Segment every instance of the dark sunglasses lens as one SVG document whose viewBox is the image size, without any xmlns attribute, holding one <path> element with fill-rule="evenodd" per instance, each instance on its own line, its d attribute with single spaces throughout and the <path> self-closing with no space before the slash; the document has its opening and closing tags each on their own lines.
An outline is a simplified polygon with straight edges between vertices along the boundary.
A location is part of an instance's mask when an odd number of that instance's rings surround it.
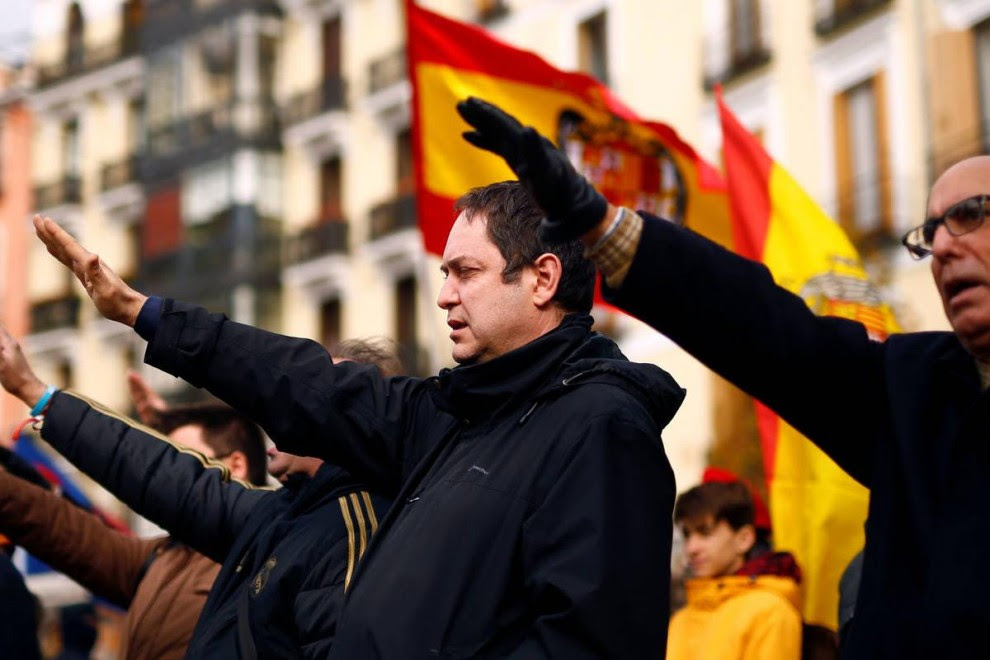
<svg viewBox="0 0 990 660">
<path fill-rule="evenodd" d="M 927 247 L 931 246 L 933 242 L 935 233 L 939 224 L 937 221 L 929 220 L 924 223 L 920 228 L 921 237 L 923 242 L 922 244 Z"/>
</svg>

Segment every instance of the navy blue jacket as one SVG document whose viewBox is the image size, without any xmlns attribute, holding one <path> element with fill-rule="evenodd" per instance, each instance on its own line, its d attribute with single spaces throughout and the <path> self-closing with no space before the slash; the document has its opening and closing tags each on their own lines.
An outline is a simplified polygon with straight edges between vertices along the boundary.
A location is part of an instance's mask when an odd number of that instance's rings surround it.
<svg viewBox="0 0 990 660">
<path fill-rule="evenodd" d="M 313 479 L 298 479 L 278 490 L 258 489 L 230 479 L 226 468 L 191 450 L 177 448 L 164 437 L 71 392 L 55 393 L 42 430 L 43 439 L 137 512 L 156 523 L 187 545 L 223 565 L 190 642 L 187 657 L 202 658 L 256 657 L 325 658 L 330 651 L 345 586 L 389 502 L 368 493 L 360 483 L 340 468 L 324 464 Z"/>
<path fill-rule="evenodd" d="M 766 267 L 740 257 L 683 228 L 647 215 L 642 240 L 628 275 L 619 290 L 606 290 L 606 298 L 655 327 L 723 376 L 772 408 L 871 491 L 862 577 L 853 623 L 842 653 L 848 658 L 986 658 L 990 625 L 990 576 L 985 555 L 990 543 L 990 516 L 985 503 L 990 493 L 990 394 L 982 391 L 975 362 L 951 332 L 930 332 L 895 335 L 881 343 L 870 340 L 863 326 L 850 320 L 814 316 L 802 299 L 775 285 Z"/>
<path fill-rule="evenodd" d="M 333 364 L 322 346 L 237 324 L 193 306 L 166 300 L 145 361 L 206 388 L 260 423 L 282 450 L 318 456 L 343 466 L 380 492 L 399 494 L 356 572 L 335 637 L 334 655 L 343 658 L 465 658 L 469 657 L 658 658 L 665 653 L 674 480 L 659 435 L 682 401 L 683 391 L 659 367 L 629 363 L 612 341 L 590 331 L 590 316 L 568 315 L 558 328 L 518 349 L 486 363 L 448 370 L 431 379 L 382 378 L 375 369 L 351 363 Z"/>
</svg>

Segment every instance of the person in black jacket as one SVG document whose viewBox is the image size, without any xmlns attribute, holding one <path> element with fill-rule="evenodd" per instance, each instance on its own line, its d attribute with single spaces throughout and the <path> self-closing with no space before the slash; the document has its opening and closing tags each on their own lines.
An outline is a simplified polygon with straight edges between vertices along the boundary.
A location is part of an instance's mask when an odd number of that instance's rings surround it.
<svg viewBox="0 0 990 660">
<path fill-rule="evenodd" d="M 674 479 L 659 436 L 683 399 L 683 390 L 659 367 L 629 363 L 611 340 L 590 331 L 594 274 L 577 241 L 544 244 L 536 232 L 542 214 L 517 182 L 505 182 L 470 191 L 457 203 L 460 213 L 449 236 L 441 267 L 446 279 L 437 302 L 446 312 L 457 367 L 426 379 L 381 377 L 374 369 L 350 363 L 335 364 L 317 343 L 277 335 L 232 322 L 195 306 L 138 294 L 49 219 L 37 218 L 37 231 L 53 255 L 75 271 L 103 315 L 135 327 L 150 342 L 145 361 L 209 390 L 259 422 L 281 450 L 318 456 L 346 467 L 376 490 L 396 498 L 353 575 L 335 640 L 334 654 L 343 658 L 495 657 L 616 658 L 661 657 L 665 651 Z"/>
<path fill-rule="evenodd" d="M 708 366 L 766 404 L 815 443 L 871 492 L 860 588 L 843 655 L 850 658 L 986 657 L 986 631 L 990 626 L 990 579 L 984 549 L 990 545 L 990 521 L 984 503 L 990 475 L 990 394 L 990 225 L 984 222 L 990 202 L 990 156 L 967 159 L 946 170 L 931 187 L 925 223 L 905 234 L 903 243 L 916 258 L 933 255 L 932 272 L 953 332 L 919 332 L 892 336 L 882 343 L 872 341 L 863 326 L 850 320 L 814 316 L 802 299 L 777 286 L 765 267 L 731 253 L 688 230 L 649 215 L 604 206 L 604 200 L 551 143 L 494 106 L 474 98 L 458 104 L 462 115 L 476 130 L 465 138 L 504 157 L 545 211 L 544 236 L 581 238 L 604 275 L 606 297 L 674 340 Z"/>
<path fill-rule="evenodd" d="M 44 419 L 42 437 L 59 452 L 140 514 L 170 531 L 173 537 L 222 565 L 189 642 L 186 657 L 297 658 L 325 658 L 330 653 L 343 596 L 358 563 L 387 508 L 390 500 L 371 493 L 339 466 L 296 460 L 287 471 L 284 487 L 272 492 L 230 478 L 229 468 L 140 425 L 78 395 L 47 390 L 30 369 L 16 341 L 0 327 L 0 385 L 32 405 L 44 396 Z M 159 411 L 156 422 L 167 433 L 184 428 L 197 411 Z"/>
</svg>

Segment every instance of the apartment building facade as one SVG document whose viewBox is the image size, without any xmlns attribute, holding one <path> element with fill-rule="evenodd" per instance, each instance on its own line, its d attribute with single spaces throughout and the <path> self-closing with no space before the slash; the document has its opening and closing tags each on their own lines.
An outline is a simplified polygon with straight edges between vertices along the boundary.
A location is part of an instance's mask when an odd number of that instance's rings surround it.
<svg viewBox="0 0 990 660">
<path fill-rule="evenodd" d="M 402 1 L 386 0 L 36 0 L 32 59 L 38 77 L 28 100 L 36 116 L 31 167 L 37 209 L 60 220 L 145 291 L 200 301 L 239 320 L 332 344 L 344 337 L 387 335 L 400 341 L 409 371 L 426 374 L 450 363 L 444 315 L 434 304 L 441 282 L 436 258 L 423 253 L 416 227 Z M 711 88 L 720 82 L 730 106 L 776 158 L 854 237 L 908 330 L 946 327 L 926 263 L 914 263 L 896 246 L 897 237 L 922 219 L 927 187 L 935 174 L 956 158 L 986 150 L 990 112 L 990 0 L 706 0 L 696 3 L 623 0 L 429 0 L 424 6 L 483 26 L 514 45 L 536 51 L 559 68 L 588 70 L 643 116 L 669 123 L 716 164 L 722 142 Z M 25 344 L 45 377 L 127 409 L 123 369 L 140 364 L 142 346 L 128 331 L 98 319 L 77 286 L 34 244 L 26 287 L 32 328 Z M 630 358 L 662 364 L 690 391 L 684 407 L 664 436 L 681 485 L 696 481 L 711 449 L 756 436 L 747 402 L 665 339 L 629 318 L 599 313 L 599 327 L 616 337 Z M 150 375 L 156 385 L 180 397 L 187 396 L 174 380 Z"/>
</svg>

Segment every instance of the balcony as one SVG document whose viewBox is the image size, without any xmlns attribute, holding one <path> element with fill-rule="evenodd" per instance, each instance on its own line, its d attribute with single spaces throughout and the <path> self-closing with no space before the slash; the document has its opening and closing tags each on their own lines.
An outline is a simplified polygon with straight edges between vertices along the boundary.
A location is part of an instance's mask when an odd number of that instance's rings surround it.
<svg viewBox="0 0 990 660">
<path fill-rule="evenodd" d="M 140 35 L 141 47 L 147 52 L 153 51 L 198 33 L 205 28 L 215 25 L 245 12 L 252 12 L 257 14 L 280 17 L 282 13 L 277 0 L 169 0 L 160 2 L 145 2 L 146 17 Z"/>
<path fill-rule="evenodd" d="M 137 156 L 131 155 L 120 160 L 105 164 L 100 170 L 100 190 L 99 201 L 110 220 L 123 224 L 129 224 L 137 221 L 144 211 L 144 193 L 139 181 L 139 165 Z"/>
<path fill-rule="evenodd" d="M 150 129 L 147 149 L 141 163 L 141 180 L 155 180 L 172 176 L 175 172 L 212 160 L 241 148 L 276 149 L 280 147 L 279 125 L 277 112 L 273 104 L 222 104 Z"/>
<path fill-rule="evenodd" d="M 101 169 L 100 184 L 100 191 L 104 192 L 125 186 L 138 181 L 138 169 L 136 156 L 132 155 L 118 161 L 105 164 Z"/>
<path fill-rule="evenodd" d="M 856 23 L 870 15 L 877 9 L 891 4 L 891 0 L 830 0 L 818 0 L 814 28 L 816 34 L 821 37 L 830 36 L 838 31 Z"/>
<path fill-rule="evenodd" d="M 345 109 L 345 103 L 346 91 L 345 82 L 342 78 L 336 77 L 323 80 L 316 88 L 291 97 L 289 101 L 282 106 L 281 115 L 283 125 L 290 126 L 312 118 L 327 112 Z"/>
<path fill-rule="evenodd" d="M 342 254 L 347 252 L 348 246 L 348 223 L 343 220 L 333 220 L 321 222 L 305 228 L 286 240 L 286 265 L 294 265 L 313 260 L 331 254 Z"/>
<path fill-rule="evenodd" d="M 142 260 L 137 276 L 138 285 L 146 290 L 166 292 L 170 295 L 203 300 L 222 291 L 227 293 L 240 284 L 248 284 L 258 288 L 270 288 L 276 286 L 281 265 L 279 223 L 271 219 L 260 218 L 252 207 L 236 207 L 218 215 L 214 220 L 187 228 L 187 241 L 180 249 Z"/>
<path fill-rule="evenodd" d="M 406 48 L 402 47 L 370 62 L 368 71 L 369 81 L 369 94 L 375 94 L 406 80 L 407 76 Z"/>
<path fill-rule="evenodd" d="M 61 179 L 50 183 L 37 186 L 34 192 L 34 206 L 40 210 L 49 210 L 59 207 L 74 204 L 78 204 L 82 202 L 81 181 L 79 175 L 66 175 Z"/>
<path fill-rule="evenodd" d="M 389 201 L 379 204 L 372 208 L 369 214 L 370 225 L 369 238 L 373 241 L 398 232 L 402 230 L 416 228 L 417 222 L 415 195 L 411 193 L 407 193 Z"/>
<path fill-rule="evenodd" d="M 724 66 L 706 74 L 703 84 L 706 91 L 712 91 L 716 84 L 730 82 L 762 67 L 770 61 L 771 56 L 769 51 L 758 40 L 753 46 L 745 50 L 739 50 L 732 52 Z"/>
<path fill-rule="evenodd" d="M 42 88 L 56 84 L 69 78 L 81 75 L 110 65 L 124 58 L 137 52 L 135 39 L 123 36 L 96 46 L 70 50 L 62 60 L 57 62 L 38 65 L 38 86 Z"/>
<path fill-rule="evenodd" d="M 30 310 L 30 321 L 31 333 L 35 334 L 60 329 L 72 329 L 78 327 L 79 322 L 80 300 L 71 294 L 63 297 L 33 304 Z"/>
<path fill-rule="evenodd" d="M 406 47 L 402 47 L 372 61 L 368 68 L 368 93 L 361 101 L 369 113 L 373 115 L 390 131 L 398 131 L 408 127 L 410 120 L 409 112 L 411 97 L 411 88 L 407 75 Z"/>
</svg>

